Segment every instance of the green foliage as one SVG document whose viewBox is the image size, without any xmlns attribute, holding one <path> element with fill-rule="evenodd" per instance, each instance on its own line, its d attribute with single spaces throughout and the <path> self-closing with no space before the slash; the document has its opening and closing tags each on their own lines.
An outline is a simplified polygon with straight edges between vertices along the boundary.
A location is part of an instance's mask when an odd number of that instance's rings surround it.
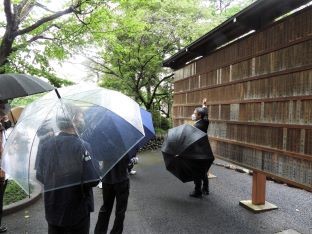
<svg viewBox="0 0 312 234">
<path fill-rule="evenodd" d="M 195 3 L 200 1 L 179 1 L 178 5 L 173 0 L 163 1 L 125 1 L 119 1 L 118 10 L 115 14 L 111 14 L 112 24 L 106 24 L 107 33 L 100 38 L 97 34 L 93 34 L 94 38 L 99 44 L 103 45 L 100 62 L 94 63 L 94 69 L 104 74 L 100 86 L 116 89 L 118 88 L 126 94 L 133 97 L 136 101 L 143 105 L 149 110 L 157 106 L 161 106 L 161 100 L 171 100 L 170 73 L 162 67 L 162 62 L 167 55 L 173 51 L 177 51 L 180 47 L 180 41 L 190 42 L 193 38 L 185 29 L 185 25 L 192 25 L 192 22 L 196 21 L 198 16 L 197 12 L 200 8 Z"/>
<path fill-rule="evenodd" d="M 162 116 L 158 110 L 153 110 L 151 111 L 153 120 L 153 124 L 155 128 L 158 128 L 166 130 L 172 127 L 172 122 L 171 118 L 167 118 L 164 116 Z"/>
<path fill-rule="evenodd" d="M 5 191 L 3 200 L 3 204 L 6 205 L 19 201 L 27 197 L 27 195 L 21 188 L 21 187 L 16 184 L 13 180 L 9 180 Z"/>
<path fill-rule="evenodd" d="M 32 76 L 41 77 L 47 79 L 51 84 L 58 88 L 58 87 L 65 86 L 73 84 L 73 82 L 61 78 L 56 75 L 54 70 L 50 67 L 49 60 L 48 58 L 42 55 L 41 55 L 39 51 L 34 59 L 34 63 L 30 63 L 26 61 L 30 58 L 26 55 L 22 54 L 12 54 L 10 57 L 10 64 L 15 64 L 15 66 L 11 66 L 5 65 L 7 69 L 5 69 L 7 73 L 16 73 L 34 75 Z"/>
<path fill-rule="evenodd" d="M 42 94 L 37 94 L 29 96 L 17 98 L 14 99 L 10 102 L 11 108 L 19 106 L 23 107 L 27 107 L 26 106 L 39 98 L 45 94 L 40 93 Z"/>
<path fill-rule="evenodd" d="M 171 119 L 166 118 L 162 116 L 161 117 L 160 128 L 166 130 L 167 130 L 172 127 L 172 124 Z"/>
<path fill-rule="evenodd" d="M 62 61 L 71 57 L 75 52 L 76 48 L 80 48 L 85 45 L 89 45 L 90 41 L 86 34 L 95 26 L 96 17 L 99 13 L 103 15 L 108 6 L 103 1 L 95 0 L 63 1 L 54 5 L 51 1 L 40 2 L 40 4 L 46 5 L 42 7 L 38 4 L 34 4 L 33 0 L 18 1 L 11 1 L 10 9 L 14 9 L 13 22 L 18 24 L 12 26 L 13 28 L 4 27 L 8 32 L 0 31 L 0 50 L 7 50 L 0 53 L 0 73 L 16 72 L 30 74 L 47 78 L 51 83 L 57 87 L 70 84 L 71 82 L 66 81 L 57 76 L 50 63 L 51 60 L 57 60 Z M 52 16 L 55 12 L 47 10 L 57 5 L 58 11 L 61 12 L 70 6 L 74 7 L 78 3 L 82 4 L 74 10 L 75 12 L 61 14 L 52 20 L 46 20 L 48 16 Z M 11 35 L 13 31 L 15 36 L 9 39 L 13 40 L 13 44 L 4 44 L 9 40 L 5 40 L 5 35 Z M 0 17 L 0 26 L 8 25 L 6 21 L 7 17 Z M 15 34 L 17 30 L 19 32 L 33 25 L 32 30 L 19 34 Z M 4 13 L 4 6 L 0 5 L 0 11 Z M 36 26 L 37 22 L 45 22 L 39 26 Z M 8 3 L 10 1 L 4 1 L 3 5 Z"/>
<path fill-rule="evenodd" d="M 161 128 L 155 128 L 156 135 L 158 136 L 162 136 L 166 135 L 168 131 Z"/>
<path fill-rule="evenodd" d="M 241 3 L 233 4 L 230 0 L 222 1 L 222 9 L 216 9 L 220 2 L 216 1 L 213 5 L 211 2 L 200 0 L 182 0 L 178 1 L 170 0 L 163 1 L 159 0 L 152 0 L 148 1 L 140 0 L 123 0 L 119 1 L 113 1 L 116 5 L 114 11 L 110 12 L 109 20 L 97 28 L 105 28 L 106 34 L 91 33 L 90 36 L 102 49 L 96 58 L 91 58 L 91 65 L 93 70 L 102 76 L 100 83 L 101 86 L 119 90 L 132 97 L 148 110 L 156 109 L 169 118 L 172 104 L 172 78 L 169 70 L 162 67 L 162 62 L 171 54 L 175 53 L 190 43 L 200 36 L 207 32 L 238 11 L 243 7 Z"/>
</svg>

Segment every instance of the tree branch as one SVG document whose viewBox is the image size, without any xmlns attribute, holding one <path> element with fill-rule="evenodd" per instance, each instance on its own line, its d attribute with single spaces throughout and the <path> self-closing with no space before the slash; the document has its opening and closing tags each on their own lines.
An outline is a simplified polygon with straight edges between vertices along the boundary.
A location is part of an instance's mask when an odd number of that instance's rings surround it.
<svg viewBox="0 0 312 234">
<path fill-rule="evenodd" d="M 79 22 L 80 22 L 84 25 L 87 26 L 88 24 L 84 22 L 84 21 L 80 19 L 76 11 L 74 13 Z"/>
<path fill-rule="evenodd" d="M 28 45 L 29 44 L 35 41 L 40 39 L 51 40 L 53 41 L 55 38 L 51 38 L 40 35 L 36 36 L 27 41 Z"/>
<path fill-rule="evenodd" d="M 160 94 L 156 93 L 154 96 L 156 97 L 157 95 L 157 97 L 166 96 L 169 94 L 167 93 L 158 93 Z"/>
<path fill-rule="evenodd" d="M 150 100 L 150 105 L 151 103 L 154 98 L 152 97 L 155 97 L 156 92 L 161 83 L 166 80 L 174 76 L 173 72 L 172 74 L 169 75 L 164 77 L 158 82 L 154 88 L 153 92 L 151 96 L 152 98 Z"/>
<path fill-rule="evenodd" d="M 93 58 L 88 57 L 86 58 L 92 62 L 92 63 L 96 63 L 95 64 L 100 66 L 101 67 L 102 67 L 108 71 L 102 70 L 103 69 L 88 66 L 88 67 L 104 73 L 106 74 L 110 74 L 116 76 L 118 78 L 120 78 L 120 76 L 107 66 L 106 65 L 95 60 Z"/>
<path fill-rule="evenodd" d="M 19 29 L 16 33 L 16 37 L 18 35 L 22 35 L 32 31 L 33 30 L 39 27 L 43 24 L 53 20 L 62 16 L 73 12 L 74 11 L 74 7 L 72 6 L 63 11 L 56 12 L 55 14 L 45 17 L 37 21 L 37 22 L 30 26 L 24 29 L 20 30 Z M 4 0 L 7 1 L 9 0 Z"/>
<path fill-rule="evenodd" d="M 148 110 L 148 104 L 149 104 L 144 98 L 141 94 L 138 88 L 139 87 L 134 87 L 137 89 L 136 92 L 138 98 L 144 105 Z"/>
<path fill-rule="evenodd" d="M 140 52 L 141 46 L 143 39 L 143 34 L 140 38 L 140 42 L 137 49 L 137 59 L 139 63 L 141 63 Z"/>
<path fill-rule="evenodd" d="M 37 6 L 47 11 L 53 13 L 57 13 L 55 11 L 51 10 L 42 4 L 36 1 L 35 4 Z"/>
<path fill-rule="evenodd" d="M 121 66 L 119 58 L 117 61 L 118 66 L 118 70 L 120 74 L 120 77 L 123 79 L 124 78 L 123 74 L 121 70 Z"/>
<path fill-rule="evenodd" d="M 10 27 L 13 23 L 13 16 L 11 6 L 11 1 L 9 0 L 4 0 L 4 10 L 6 18 L 7 24 L 7 28 L 11 28 Z"/>
<path fill-rule="evenodd" d="M 32 9 L 35 5 L 35 2 L 26 0 L 23 0 L 16 8 L 16 14 L 15 12 L 17 22 L 15 23 L 18 25 L 28 16 Z"/>
<path fill-rule="evenodd" d="M 16 16 L 20 16 L 23 9 L 27 3 L 29 4 L 28 0 L 23 0 L 17 5 L 13 5 L 14 9 L 14 13 Z"/>
<path fill-rule="evenodd" d="M 44 30 L 42 31 L 40 35 L 37 35 L 26 41 L 26 43 L 23 43 L 12 48 L 12 51 L 16 51 L 21 48 L 28 44 L 32 44 L 31 43 L 40 39 L 47 40 L 58 40 L 55 38 L 47 37 L 42 35 L 42 33 L 46 32 L 47 31 L 53 27 L 55 27 L 59 29 L 61 28 L 58 25 L 54 24 L 52 25 L 51 25 Z"/>
</svg>

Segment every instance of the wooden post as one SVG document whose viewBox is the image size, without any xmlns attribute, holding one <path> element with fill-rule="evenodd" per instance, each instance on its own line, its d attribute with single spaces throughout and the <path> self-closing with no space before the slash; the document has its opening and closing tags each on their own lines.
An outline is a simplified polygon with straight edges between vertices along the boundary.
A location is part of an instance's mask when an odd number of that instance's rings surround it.
<svg viewBox="0 0 312 234">
<path fill-rule="evenodd" d="M 266 175 L 263 174 L 258 172 L 253 172 L 253 176 L 252 191 L 252 204 L 257 205 L 264 205 L 265 203 L 266 184 Z"/>
<path fill-rule="evenodd" d="M 246 200 L 240 201 L 240 205 L 256 213 L 277 209 L 277 206 L 266 201 L 265 202 L 266 184 L 266 175 L 259 172 L 254 171 L 253 173 L 252 184 L 252 200 Z"/>
</svg>

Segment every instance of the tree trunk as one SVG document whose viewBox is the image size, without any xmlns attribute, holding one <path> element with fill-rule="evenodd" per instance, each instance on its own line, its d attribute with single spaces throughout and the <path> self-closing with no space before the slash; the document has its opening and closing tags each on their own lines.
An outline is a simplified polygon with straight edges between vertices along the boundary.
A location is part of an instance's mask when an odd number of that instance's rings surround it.
<svg viewBox="0 0 312 234">
<path fill-rule="evenodd" d="M 3 38 L 0 47 L 0 74 L 6 73 L 5 72 L 5 70 L 4 65 L 7 63 L 9 55 L 12 53 L 12 48 L 14 40 L 14 37 L 9 34 L 11 33 L 6 33 Z"/>
<path fill-rule="evenodd" d="M 5 73 L 4 65 L 7 63 L 9 55 L 12 53 L 12 49 L 14 40 L 16 36 L 16 32 L 18 28 L 16 20 L 16 15 L 13 14 L 11 10 L 11 2 L 10 0 L 6 0 L 5 2 L 4 0 L 4 10 L 7 22 L 5 30 L 5 32 L 1 41 L 0 48 L 0 73 Z"/>
<path fill-rule="evenodd" d="M 13 12 L 12 9 L 11 0 L 4 0 L 4 10 L 7 22 L 5 32 L 0 44 L 0 73 L 5 73 L 4 65 L 8 62 L 8 58 L 12 52 L 16 49 L 13 47 L 14 41 L 17 37 L 32 32 L 39 27 L 45 23 L 52 21 L 64 15 L 72 13 L 76 9 L 80 7 L 82 3 L 81 1 L 78 1 L 76 5 L 71 6 L 64 10 L 56 12 L 48 16 L 42 18 L 38 20 L 38 21 L 27 27 L 19 30 L 19 25 L 21 22 L 21 18 L 26 17 L 20 12 L 25 11 L 30 11 L 34 5 L 29 5 L 25 7 L 26 2 L 20 2 L 21 5 L 15 5 L 13 4 L 16 8 L 13 9 L 20 9 Z M 40 35 L 37 35 L 37 37 L 33 37 L 38 39 Z M 30 40 L 30 42 L 36 40 Z"/>
</svg>

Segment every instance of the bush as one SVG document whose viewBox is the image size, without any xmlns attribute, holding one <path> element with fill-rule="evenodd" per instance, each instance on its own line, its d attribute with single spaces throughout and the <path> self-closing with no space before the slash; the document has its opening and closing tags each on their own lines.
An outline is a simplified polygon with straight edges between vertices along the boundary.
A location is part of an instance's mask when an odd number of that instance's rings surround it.
<svg viewBox="0 0 312 234">
<path fill-rule="evenodd" d="M 168 131 L 161 128 L 156 128 L 155 131 L 157 136 L 162 136 L 166 135 Z"/>
<path fill-rule="evenodd" d="M 24 192 L 20 186 L 16 184 L 13 180 L 9 180 L 4 194 L 3 203 L 4 205 L 8 205 L 15 202 L 19 201 L 27 197 L 28 195 Z"/>
<path fill-rule="evenodd" d="M 157 136 L 148 142 L 145 146 L 140 149 L 140 153 L 141 152 L 148 150 L 156 150 L 160 149 L 162 145 L 164 140 L 164 136 L 162 135 L 158 135 L 157 133 Z"/>
<path fill-rule="evenodd" d="M 172 127 L 171 119 L 168 119 L 164 117 L 161 117 L 161 121 L 160 128 L 166 130 L 167 130 Z"/>
<path fill-rule="evenodd" d="M 172 122 L 171 118 L 167 118 L 161 115 L 160 114 L 158 111 L 153 111 L 155 112 L 150 112 L 152 113 L 153 123 L 155 128 L 160 128 L 166 130 L 172 127 Z"/>
</svg>

